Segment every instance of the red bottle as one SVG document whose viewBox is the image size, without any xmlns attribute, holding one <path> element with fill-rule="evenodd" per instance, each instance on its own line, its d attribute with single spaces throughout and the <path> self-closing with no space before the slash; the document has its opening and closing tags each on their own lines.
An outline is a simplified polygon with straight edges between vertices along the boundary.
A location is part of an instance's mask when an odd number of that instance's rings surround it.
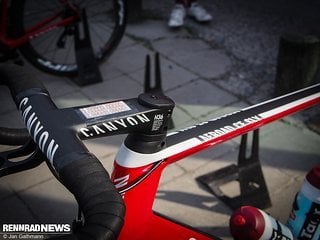
<svg viewBox="0 0 320 240">
<path fill-rule="evenodd" d="M 230 231 L 235 240 L 272 240 L 276 239 L 287 240 L 293 240 L 292 234 L 289 228 L 273 218 L 263 211 L 257 208 L 250 206 L 243 206 L 236 210 L 230 219 L 229 226 L 230 224 Z"/>
</svg>

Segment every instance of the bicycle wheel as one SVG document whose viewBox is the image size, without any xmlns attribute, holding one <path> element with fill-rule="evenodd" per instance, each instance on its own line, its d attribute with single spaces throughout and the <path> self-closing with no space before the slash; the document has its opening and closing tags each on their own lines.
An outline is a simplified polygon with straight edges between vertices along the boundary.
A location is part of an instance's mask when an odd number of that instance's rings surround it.
<svg viewBox="0 0 320 240">
<path fill-rule="evenodd" d="M 63 1 L 59 0 L 47 0 L 43 1 L 37 0 L 14 0 L 11 4 L 11 8 L 12 12 L 11 16 L 16 35 L 21 36 L 26 33 L 33 26 L 42 22 L 50 17 L 60 13 L 59 17 L 49 24 L 60 22 L 71 14 L 75 9 L 80 13 L 84 8 L 86 12 L 90 37 L 96 59 L 101 62 L 111 55 L 119 43 L 124 33 L 126 22 L 126 0 L 67 0 Z M 76 75 L 78 70 L 76 62 L 74 33 L 71 29 L 78 22 L 74 21 L 65 26 L 55 27 L 47 31 L 30 38 L 29 42 L 22 46 L 19 50 L 26 59 L 36 67 L 42 70 L 53 74 L 67 76 L 72 76 Z M 81 16 L 77 19 L 81 22 Z"/>
</svg>

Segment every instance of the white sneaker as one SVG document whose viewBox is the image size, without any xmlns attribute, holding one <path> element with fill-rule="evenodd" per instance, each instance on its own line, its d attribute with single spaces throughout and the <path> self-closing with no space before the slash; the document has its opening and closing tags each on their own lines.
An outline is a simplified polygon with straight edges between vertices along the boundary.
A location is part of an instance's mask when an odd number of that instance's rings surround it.
<svg viewBox="0 0 320 240">
<path fill-rule="evenodd" d="M 212 16 L 199 4 L 197 3 L 192 3 L 190 7 L 188 8 L 187 12 L 188 16 L 192 17 L 199 22 L 207 22 L 211 20 L 212 20 Z"/>
<path fill-rule="evenodd" d="M 186 15 L 186 11 L 185 7 L 181 4 L 176 4 L 173 9 L 170 15 L 169 21 L 168 23 L 169 27 L 179 27 L 183 25 L 184 23 L 184 19 Z"/>
</svg>

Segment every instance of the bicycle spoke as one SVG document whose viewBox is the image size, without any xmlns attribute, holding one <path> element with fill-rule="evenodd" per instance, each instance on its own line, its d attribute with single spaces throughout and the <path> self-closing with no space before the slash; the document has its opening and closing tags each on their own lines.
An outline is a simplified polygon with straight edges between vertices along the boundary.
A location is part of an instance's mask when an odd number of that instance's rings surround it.
<svg viewBox="0 0 320 240">
<path fill-rule="evenodd" d="M 96 28 L 98 28 L 94 25 L 92 25 L 91 31 L 96 34 L 94 35 L 97 36 L 97 37 L 100 41 L 102 43 L 104 42 L 105 36 L 101 35 L 103 34 L 103 32 L 98 30 L 100 29 L 99 27 L 97 31 Z M 106 35 L 110 35 L 108 32 Z"/>
</svg>

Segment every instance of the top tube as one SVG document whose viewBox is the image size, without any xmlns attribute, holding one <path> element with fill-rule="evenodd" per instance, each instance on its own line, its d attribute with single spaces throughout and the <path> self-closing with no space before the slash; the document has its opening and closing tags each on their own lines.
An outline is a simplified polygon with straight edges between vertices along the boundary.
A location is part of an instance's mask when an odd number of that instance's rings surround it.
<svg viewBox="0 0 320 240">
<path fill-rule="evenodd" d="M 166 148 L 159 152 L 153 154 L 143 155 L 143 161 L 138 162 L 133 159 L 142 159 L 139 153 L 131 152 L 130 157 L 120 155 L 129 151 L 118 151 L 117 164 L 128 167 L 138 167 L 162 160 L 167 158 L 171 161 L 175 161 L 200 151 L 204 149 L 226 141 L 232 138 L 239 136 L 256 129 L 270 122 L 275 121 L 316 104 L 320 103 L 320 83 L 310 87 L 273 99 L 258 104 L 253 106 L 206 121 L 175 132 L 169 133 L 166 140 Z"/>
</svg>

